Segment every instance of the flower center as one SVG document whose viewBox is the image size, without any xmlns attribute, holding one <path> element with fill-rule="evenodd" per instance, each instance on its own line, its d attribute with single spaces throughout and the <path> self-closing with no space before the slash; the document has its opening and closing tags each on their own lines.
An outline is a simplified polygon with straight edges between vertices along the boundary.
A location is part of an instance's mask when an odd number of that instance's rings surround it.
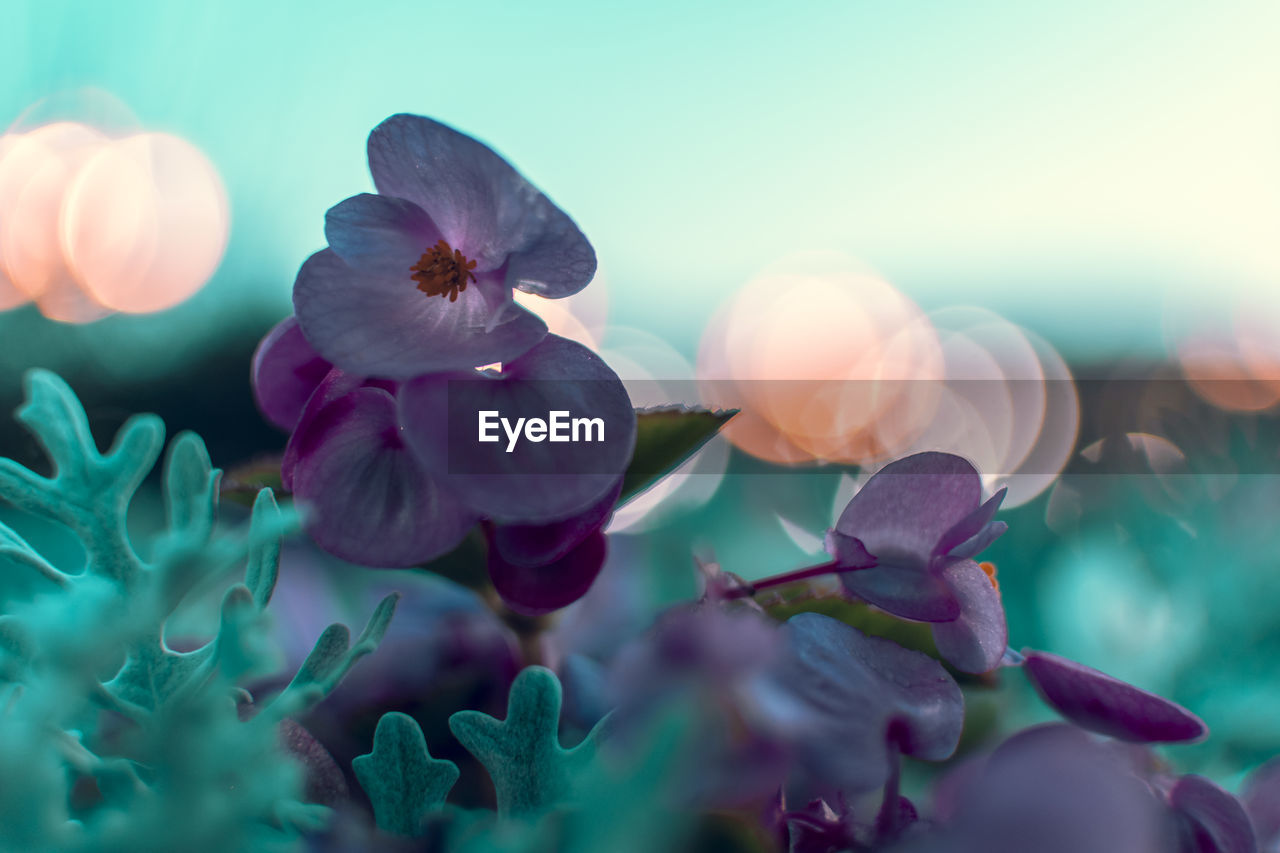
<svg viewBox="0 0 1280 853">
<path fill-rule="evenodd" d="M 417 288 L 429 297 L 434 296 L 447 296 L 450 302 L 456 301 L 459 294 L 465 290 L 468 283 L 476 280 L 473 270 L 477 262 L 466 258 L 460 250 L 452 249 L 445 240 L 441 239 L 436 245 L 428 249 L 410 269 L 413 274 L 411 278 L 418 282 Z"/>
</svg>

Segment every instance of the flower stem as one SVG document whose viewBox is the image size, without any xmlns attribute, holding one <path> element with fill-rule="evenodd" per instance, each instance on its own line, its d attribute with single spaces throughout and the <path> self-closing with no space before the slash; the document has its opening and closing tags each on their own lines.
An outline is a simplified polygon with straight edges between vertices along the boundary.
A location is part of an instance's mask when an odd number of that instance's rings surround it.
<svg viewBox="0 0 1280 853">
<path fill-rule="evenodd" d="M 725 591 L 723 598 L 729 600 L 753 596 L 761 590 L 784 585 L 815 577 L 831 574 L 836 574 L 856 570 L 855 568 L 840 568 L 834 560 L 754 581 L 742 586 Z"/>
</svg>

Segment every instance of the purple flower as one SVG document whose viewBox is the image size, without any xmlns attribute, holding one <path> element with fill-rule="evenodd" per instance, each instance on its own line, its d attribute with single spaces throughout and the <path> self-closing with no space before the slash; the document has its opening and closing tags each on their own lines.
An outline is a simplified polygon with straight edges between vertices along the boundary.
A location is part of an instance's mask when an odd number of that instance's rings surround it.
<svg viewBox="0 0 1280 853">
<path fill-rule="evenodd" d="M 1023 671 L 1044 700 L 1064 717 L 1084 728 L 1122 740 L 1142 743 L 1195 741 L 1207 735 L 1207 727 L 1198 717 L 1179 705 L 1081 664 L 1047 652 L 1024 650 Z"/>
<path fill-rule="evenodd" d="M 973 466 L 961 457 L 946 453 L 924 452 L 893 462 L 875 474 L 847 504 L 826 542 L 836 566 L 843 569 L 840 579 L 849 593 L 901 618 L 933 623 L 933 634 L 940 653 L 957 668 L 974 673 L 990 671 L 998 664 L 1007 646 L 1007 626 L 998 590 L 973 558 L 1005 531 L 1007 524 L 993 520 L 1006 491 L 1002 490 L 983 503 L 981 480 Z"/>
<path fill-rule="evenodd" d="M 358 564 L 396 567 L 421 564 L 450 551 L 482 519 L 489 541 L 489 570 L 497 589 L 513 606 L 536 614 L 561 607 L 584 594 L 603 562 L 605 546 L 601 530 L 610 517 L 635 440 L 635 413 L 620 381 L 598 356 L 576 343 L 549 335 L 497 373 L 472 371 L 424 375 L 409 382 L 363 378 L 333 367 L 311 348 L 294 318 L 287 318 L 266 336 L 253 360 L 253 385 L 259 405 L 270 421 L 292 431 L 282 462 L 282 480 L 303 508 L 306 530 L 324 550 Z M 609 428 L 601 441 L 588 444 L 527 443 L 508 454 L 502 445 L 480 443 L 476 438 L 477 404 L 501 412 L 566 410 L 598 416 Z"/>
<path fill-rule="evenodd" d="M 369 166 L 378 193 L 353 196 L 332 207 L 325 216 L 328 248 L 309 257 L 297 275 L 292 299 L 304 337 L 323 358 L 348 374 L 396 379 L 510 361 L 524 354 L 548 333 L 543 321 L 512 301 L 512 288 L 546 297 L 565 297 L 584 288 L 596 271 L 595 252 L 572 220 L 490 148 L 470 137 L 429 118 L 401 114 L 390 117 L 373 130 L 368 141 Z"/>
</svg>

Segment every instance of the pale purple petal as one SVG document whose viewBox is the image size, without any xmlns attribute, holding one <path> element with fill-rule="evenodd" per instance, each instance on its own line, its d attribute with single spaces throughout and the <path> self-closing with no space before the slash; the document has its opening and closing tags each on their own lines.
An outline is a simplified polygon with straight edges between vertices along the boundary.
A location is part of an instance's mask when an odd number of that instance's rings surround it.
<svg viewBox="0 0 1280 853">
<path fill-rule="evenodd" d="M 256 403 L 269 422 L 285 430 L 292 430 L 312 393 L 331 369 L 331 365 L 317 354 L 304 337 L 295 317 L 289 316 L 273 327 L 259 344 L 254 354 L 251 367 L 251 382 Z"/>
<path fill-rule="evenodd" d="M 942 536 L 935 549 L 935 555 L 950 555 L 967 558 L 976 555 L 981 549 L 974 550 L 970 553 L 954 553 L 960 549 L 967 551 L 973 548 L 974 540 L 990 531 L 992 521 L 1007 493 L 1007 487 L 1001 489 L 993 496 L 956 524 Z M 991 536 L 982 547 L 994 540 L 995 536 Z"/>
<path fill-rule="evenodd" d="M 607 552 L 607 540 L 603 533 L 596 531 L 557 561 L 543 566 L 517 566 L 505 561 L 495 548 L 490 547 L 488 563 L 489 575 L 495 589 L 511 609 L 527 615 L 537 615 L 554 611 L 573 603 L 587 593 L 603 565 Z"/>
<path fill-rule="evenodd" d="M 294 306 L 305 337 L 322 356 L 344 371 L 362 375 L 404 379 L 432 372 L 467 369 L 512 360 L 529 350 L 546 335 L 546 323 L 512 301 L 503 284 L 483 276 L 452 302 L 441 296 L 427 296 L 417 289 L 406 268 L 404 276 L 355 271 L 330 249 L 313 254 L 300 269 L 293 291 Z"/>
<path fill-rule="evenodd" d="M 926 566 L 907 566 L 884 565 L 864 570 L 845 572 L 839 575 L 841 583 L 850 594 L 891 614 L 906 619 L 927 622 L 947 622 L 957 619 L 961 613 L 960 604 L 955 593 L 941 575 Z"/>
<path fill-rule="evenodd" d="M 453 549 L 478 519 L 435 484 L 401 442 L 393 395 L 380 388 L 362 387 L 341 396 L 299 423 L 295 439 L 301 435 L 297 459 L 292 472 L 293 493 L 304 514 L 304 527 L 317 544 L 334 555 L 362 565 L 396 567 L 422 563 Z"/>
<path fill-rule="evenodd" d="M 952 621 L 932 624 L 931 628 L 937 649 L 944 659 L 961 671 L 972 673 L 986 673 L 999 665 L 1007 647 L 1007 624 L 1000 597 L 990 578 L 979 565 L 971 560 L 958 560 L 948 565 L 943 571 L 944 578 L 956 596 L 960 607 L 959 617 Z"/>
<path fill-rule="evenodd" d="M 601 529 L 612 513 L 622 489 L 622 479 L 620 476 L 615 488 L 585 510 L 565 520 L 544 525 L 496 525 L 489 540 L 504 560 L 514 565 L 527 566 L 543 565 L 559 559 L 593 532 Z"/>
<path fill-rule="evenodd" d="M 587 509 L 614 489 L 630 460 L 636 437 L 636 418 L 624 385 L 601 358 L 580 344 L 550 334 L 523 356 L 505 365 L 500 376 L 478 374 L 446 381 L 438 377 L 423 377 L 405 384 L 398 397 L 407 438 L 427 469 L 476 511 L 501 523 L 540 524 L 566 519 Z M 478 424 L 480 411 L 494 411 L 514 425 L 521 416 L 546 420 L 552 411 L 566 412 L 570 418 L 599 418 L 603 424 L 603 441 L 598 432 L 580 434 L 577 442 L 532 441 L 522 438 L 512 448 L 503 428 L 494 427 L 495 442 L 480 442 Z"/>
<path fill-rule="evenodd" d="M 973 537 L 949 550 L 948 556 L 960 559 L 971 559 L 983 551 L 1008 530 L 1008 523 L 1001 521 L 994 521 L 988 524 Z"/>
<path fill-rule="evenodd" d="M 1199 740 L 1207 734 L 1207 726 L 1189 711 L 1170 701 L 1071 660 L 1045 652 L 1024 649 L 1023 670 L 1045 701 L 1067 719 L 1084 728 L 1122 740 L 1137 742 L 1175 742 Z"/>
<path fill-rule="evenodd" d="M 1184 837 L 1196 853 L 1255 853 L 1258 848 L 1249 818 L 1240 802 L 1232 795 L 1206 778 L 1196 775 L 1187 775 L 1180 778 L 1169 794 L 1169 802 L 1183 820 Z"/>
<path fill-rule="evenodd" d="M 946 453 L 924 452 L 895 461 L 876 473 L 850 501 L 835 525 L 841 533 L 858 538 L 870 553 L 883 564 L 926 561 L 933 553 L 944 534 L 978 508 L 981 497 L 981 481 L 974 467 L 961 457 Z"/>
<path fill-rule="evenodd" d="M 402 278 L 415 288 L 411 268 L 429 248 L 433 248 L 442 237 L 439 230 L 424 211 L 411 201 L 366 193 L 351 197 L 330 208 L 325 215 L 325 235 L 330 247 L 352 269 Z"/>
<path fill-rule="evenodd" d="M 921 759 L 937 761 L 949 757 L 958 744 L 965 708 L 959 687 L 938 662 L 924 654 L 902 648 L 888 639 L 868 636 L 835 619 L 814 613 L 803 613 L 791 618 L 782 628 L 786 649 L 777 669 L 777 682 L 800 710 L 790 720 L 802 774 L 801 787 L 819 794 L 840 790 L 847 794 L 861 793 L 883 785 L 889 774 L 892 748 Z"/>
<path fill-rule="evenodd" d="M 550 298 L 569 296 L 583 289 L 594 278 L 597 262 L 594 250 L 575 223 L 544 196 L 540 196 L 538 203 L 529 215 L 544 219 L 536 228 L 524 223 L 524 232 L 534 238 L 512 249 L 507 269 L 506 282 L 509 287 Z"/>
<path fill-rule="evenodd" d="M 501 156 L 479 141 L 433 119 L 407 114 L 394 114 L 371 131 L 368 141 L 369 166 L 378 193 L 412 201 L 425 211 L 451 245 L 472 257 L 499 242 L 499 201 L 507 197 L 532 197 L 538 194 Z"/>
</svg>

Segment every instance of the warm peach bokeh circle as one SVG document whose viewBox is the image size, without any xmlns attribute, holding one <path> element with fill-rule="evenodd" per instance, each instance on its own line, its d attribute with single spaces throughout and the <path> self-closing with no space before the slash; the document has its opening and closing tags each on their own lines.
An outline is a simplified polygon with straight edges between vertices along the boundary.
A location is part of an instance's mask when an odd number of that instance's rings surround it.
<svg viewBox="0 0 1280 853">
<path fill-rule="evenodd" d="M 1078 409 L 1073 380 L 1058 355 L 1046 343 L 988 310 L 976 308 L 950 308 L 926 314 L 883 278 L 842 256 L 824 254 L 791 256 L 749 281 L 712 319 L 700 343 L 697 374 L 706 404 L 741 409 L 724 434 L 740 450 L 778 464 L 839 463 L 874 470 L 891 460 L 918 451 L 937 450 L 960 454 L 975 464 L 990 488 L 1010 485 L 1009 505 L 1029 500 L 1049 486 L 1065 466 L 1076 436 Z"/>
<path fill-rule="evenodd" d="M 209 159 L 191 143 L 166 133 L 138 133 L 114 139 L 83 123 L 61 121 L 0 135 L 0 311 L 33 301 L 44 315 L 57 321 L 79 323 L 97 319 L 112 312 L 149 313 L 171 307 L 189 298 L 209 280 L 223 257 L 229 233 L 229 210 L 223 183 Z"/>
</svg>

